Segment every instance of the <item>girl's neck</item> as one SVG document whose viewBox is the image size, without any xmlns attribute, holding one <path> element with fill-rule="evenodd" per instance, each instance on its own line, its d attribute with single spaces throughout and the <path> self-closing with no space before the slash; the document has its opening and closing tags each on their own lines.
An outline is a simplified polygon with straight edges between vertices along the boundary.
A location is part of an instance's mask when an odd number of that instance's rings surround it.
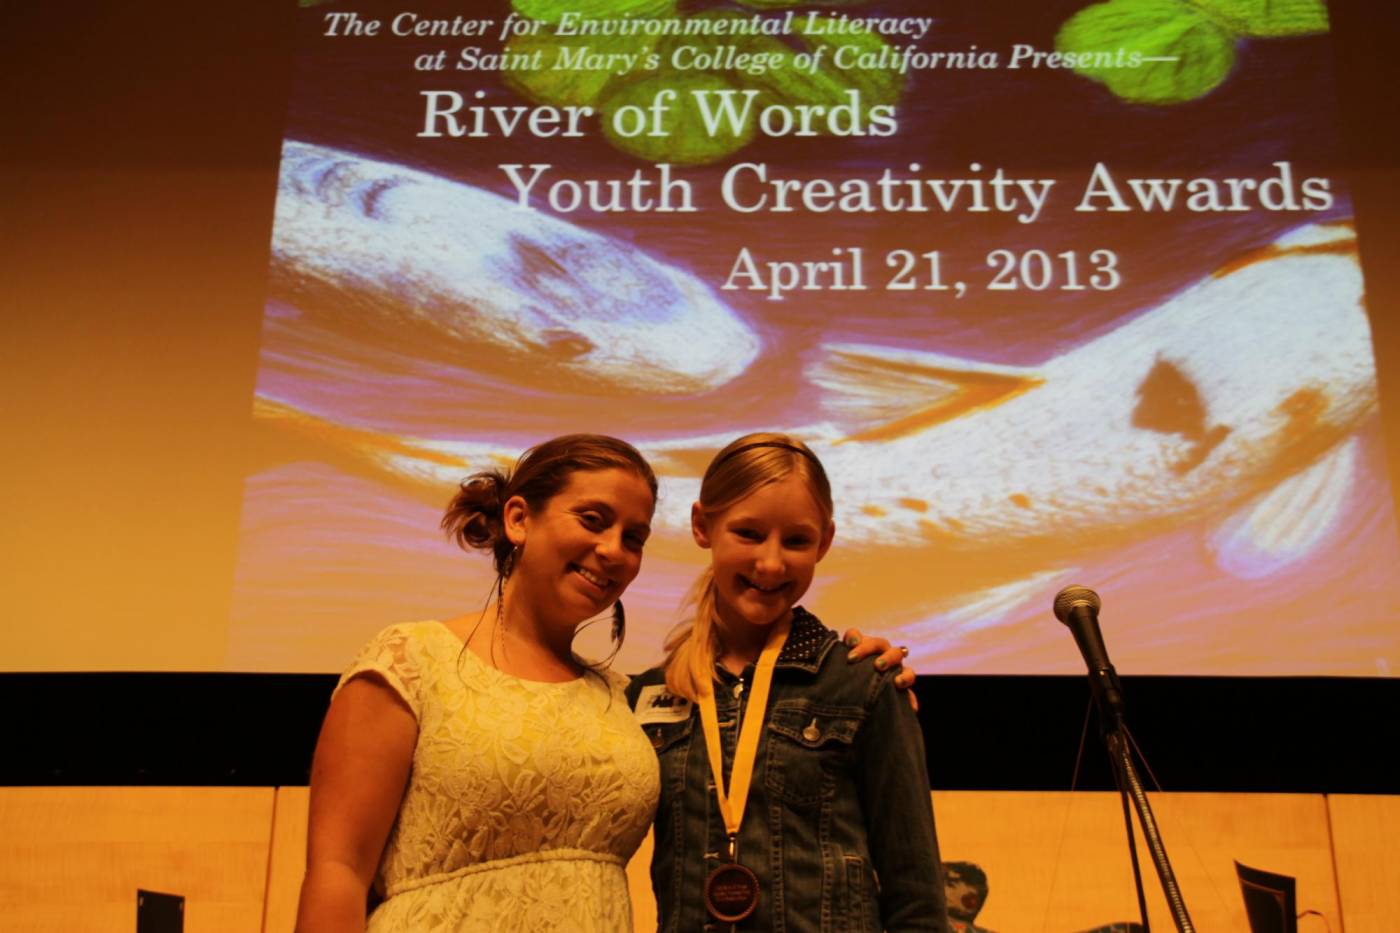
<svg viewBox="0 0 1400 933">
<path fill-rule="evenodd" d="M 767 625 L 755 625 L 718 606 L 718 617 L 717 632 L 719 639 L 719 663 L 733 674 L 741 674 L 747 665 L 757 661 L 770 635 L 783 621 L 777 620 Z"/>
</svg>

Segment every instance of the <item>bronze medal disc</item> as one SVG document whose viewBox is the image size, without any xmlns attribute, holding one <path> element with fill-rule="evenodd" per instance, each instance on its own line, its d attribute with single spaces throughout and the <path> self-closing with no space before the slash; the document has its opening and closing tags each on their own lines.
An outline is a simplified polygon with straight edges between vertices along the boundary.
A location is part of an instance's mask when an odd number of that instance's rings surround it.
<svg viewBox="0 0 1400 933">
<path fill-rule="evenodd" d="M 707 909 L 714 918 L 723 923 L 737 923 L 749 917 L 757 907 L 759 899 L 759 882 L 754 872 L 739 863 L 726 863 L 713 870 L 706 879 L 704 897 Z"/>
</svg>

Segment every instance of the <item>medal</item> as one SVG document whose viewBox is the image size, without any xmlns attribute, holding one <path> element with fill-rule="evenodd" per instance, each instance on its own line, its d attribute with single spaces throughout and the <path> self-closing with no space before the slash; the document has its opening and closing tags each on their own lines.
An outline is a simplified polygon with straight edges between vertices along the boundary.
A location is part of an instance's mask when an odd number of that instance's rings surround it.
<svg viewBox="0 0 1400 933">
<path fill-rule="evenodd" d="M 719 735 L 717 711 L 712 687 L 706 689 L 698 701 L 720 812 L 727 830 L 729 861 L 710 872 L 704 886 L 705 906 L 712 917 L 722 923 L 736 923 L 749 917 L 756 910 L 760 897 L 760 884 L 754 872 L 736 861 L 736 842 L 746 803 L 764 720 L 775 663 L 788 634 L 790 619 L 776 624 L 770 633 L 757 663 L 748 708 L 750 713 L 743 720 L 735 753 L 728 794 L 723 778 L 722 753 Z"/>
<path fill-rule="evenodd" d="M 736 862 L 730 862 L 719 866 L 710 873 L 705 882 L 704 897 L 706 907 L 713 918 L 723 923 L 736 923 L 745 919 L 756 909 L 759 899 L 759 883 L 755 874 L 748 868 Z"/>
</svg>

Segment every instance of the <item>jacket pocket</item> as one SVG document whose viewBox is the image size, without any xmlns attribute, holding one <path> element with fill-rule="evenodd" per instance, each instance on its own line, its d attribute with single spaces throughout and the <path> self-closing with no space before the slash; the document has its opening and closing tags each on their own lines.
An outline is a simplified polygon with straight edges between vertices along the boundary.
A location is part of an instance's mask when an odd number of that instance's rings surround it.
<svg viewBox="0 0 1400 933">
<path fill-rule="evenodd" d="M 864 931 L 872 928 L 871 920 L 873 907 L 872 880 L 864 859 L 858 856 L 848 855 L 844 857 L 847 923 L 844 929 L 851 931 Z"/>
<path fill-rule="evenodd" d="M 802 701 L 794 703 L 779 703 L 769 716 L 768 755 L 765 780 L 771 794 L 789 804 L 807 808 L 834 794 L 836 776 L 850 767 L 851 746 L 863 718 L 863 712 L 859 708 L 825 706 Z"/>
</svg>

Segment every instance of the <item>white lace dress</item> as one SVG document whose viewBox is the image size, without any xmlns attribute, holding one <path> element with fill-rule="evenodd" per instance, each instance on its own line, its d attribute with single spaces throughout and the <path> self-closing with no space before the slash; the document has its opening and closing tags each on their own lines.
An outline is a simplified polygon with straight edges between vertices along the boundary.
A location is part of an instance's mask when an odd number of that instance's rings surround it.
<svg viewBox="0 0 1400 933">
<path fill-rule="evenodd" d="M 386 899 L 370 916 L 367 933 L 435 933 L 439 931 L 632 931 L 625 866 L 651 825 L 659 790 L 657 757 L 632 715 L 624 695 L 626 678 L 608 671 L 606 683 L 591 674 L 563 684 L 520 680 L 490 667 L 439 621 L 390 626 L 364 647 L 339 683 L 369 671 L 378 672 L 403 698 L 418 721 L 419 735 L 406 791 L 375 880 Z"/>
</svg>

